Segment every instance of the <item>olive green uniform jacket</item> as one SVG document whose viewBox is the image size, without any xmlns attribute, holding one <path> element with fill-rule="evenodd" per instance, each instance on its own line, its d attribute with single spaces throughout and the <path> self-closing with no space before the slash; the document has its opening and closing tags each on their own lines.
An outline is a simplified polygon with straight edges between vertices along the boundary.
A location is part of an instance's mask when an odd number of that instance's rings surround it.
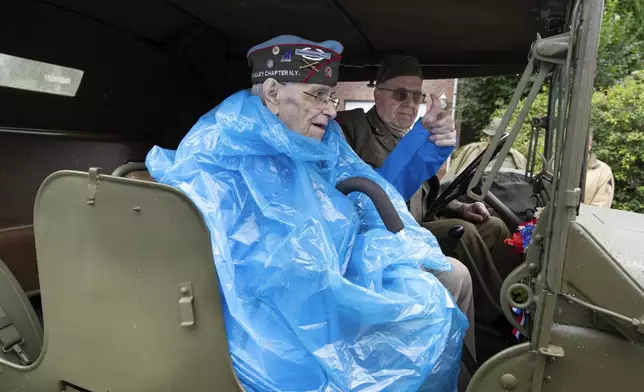
<svg viewBox="0 0 644 392">
<path fill-rule="evenodd" d="M 366 113 L 361 109 L 356 109 L 349 111 L 338 112 L 336 119 L 340 124 L 348 143 L 359 156 L 367 163 L 375 168 L 381 167 L 387 157 L 393 150 L 400 139 L 396 137 L 382 121 L 379 117 L 374 107 Z"/>
</svg>

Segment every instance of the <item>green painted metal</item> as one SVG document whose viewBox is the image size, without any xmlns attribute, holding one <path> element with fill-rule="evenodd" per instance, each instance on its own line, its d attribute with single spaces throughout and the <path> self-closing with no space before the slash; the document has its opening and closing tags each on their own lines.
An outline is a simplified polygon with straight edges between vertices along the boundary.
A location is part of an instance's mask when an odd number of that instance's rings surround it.
<svg viewBox="0 0 644 392">
<path fill-rule="evenodd" d="M 34 392 L 87 391 L 241 391 L 229 358 L 218 284 L 208 230 L 193 203 L 177 189 L 160 184 L 115 177 L 145 166 L 129 163 L 108 176 L 91 169 L 88 173 L 63 171 L 53 174 L 43 183 L 35 203 L 35 231 L 45 324 L 44 336 L 28 300 L 7 268 L 0 261 L 0 306 L 9 315 L 25 339 L 24 349 L 36 363 L 22 367 L 14 355 L 0 355 L 0 392 L 22 390 Z M 536 68 L 542 71 L 538 83 L 549 71 L 554 77 L 550 141 L 554 141 L 554 162 L 549 162 L 540 175 L 552 176 L 551 200 L 541 219 L 523 265 L 505 280 L 500 298 L 504 308 L 510 303 L 508 293 L 514 287 L 530 292 L 531 323 L 522 331 L 531 341 L 502 351 L 482 365 L 469 383 L 468 392 L 520 391 L 525 392 L 604 391 L 608 390 L 643 391 L 644 383 L 640 368 L 644 362 L 644 259 L 637 255 L 644 255 L 644 221 L 641 215 L 579 206 L 579 187 L 588 133 L 590 107 L 603 0 L 579 0 L 571 4 L 568 20 L 570 32 L 534 43 L 532 59 L 520 84 L 524 87 Z M 510 106 L 514 111 L 521 95 L 517 91 Z M 507 112 L 501 128 L 506 129 L 511 111 Z"/>
<path fill-rule="evenodd" d="M 589 127 L 591 98 L 603 4 L 601 0 L 578 0 L 569 17 L 572 27 L 569 40 L 570 46 L 564 63 L 561 47 L 565 42 L 564 37 L 557 44 L 555 103 L 557 118 L 552 120 L 556 152 L 552 169 L 554 190 L 553 198 L 538 225 L 524 265 L 520 266 L 505 282 L 505 287 L 519 280 L 527 280 L 534 289 L 536 301 L 531 307 L 533 319 L 530 342 L 504 351 L 483 365 L 470 384 L 467 392 L 520 391 L 540 392 L 551 391 L 580 391 L 597 392 L 615 389 L 633 391 L 644 391 L 644 379 L 640 370 L 644 360 L 644 259 L 641 250 L 644 239 L 644 220 L 640 215 L 579 205 L 579 187 Z"/>
<path fill-rule="evenodd" d="M 45 341 L 42 353 L 32 366 L 24 367 L 1 360 L 0 391 L 61 392 L 61 382 L 90 391 L 235 391 L 242 391 L 232 369 L 224 325 L 221 301 L 209 234 L 201 215 L 190 200 L 177 189 L 157 183 L 138 181 L 99 174 L 94 182 L 88 173 L 63 171 L 51 175 L 42 185 L 35 203 L 35 231 L 45 325 Z M 185 297 L 189 295 L 193 320 L 186 320 Z"/>
</svg>

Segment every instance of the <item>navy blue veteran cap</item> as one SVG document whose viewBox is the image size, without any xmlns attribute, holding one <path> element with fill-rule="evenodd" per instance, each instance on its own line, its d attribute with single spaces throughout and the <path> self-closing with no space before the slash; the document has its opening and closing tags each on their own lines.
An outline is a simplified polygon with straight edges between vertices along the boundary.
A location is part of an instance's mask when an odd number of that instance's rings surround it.
<svg viewBox="0 0 644 392">
<path fill-rule="evenodd" d="M 338 73 L 343 47 L 338 41 L 313 42 L 293 35 L 281 35 L 251 48 L 247 54 L 249 64 L 252 68 L 251 80 L 253 84 L 259 84 L 270 78 L 283 83 L 291 82 L 336 86 L 338 78 Z"/>
</svg>

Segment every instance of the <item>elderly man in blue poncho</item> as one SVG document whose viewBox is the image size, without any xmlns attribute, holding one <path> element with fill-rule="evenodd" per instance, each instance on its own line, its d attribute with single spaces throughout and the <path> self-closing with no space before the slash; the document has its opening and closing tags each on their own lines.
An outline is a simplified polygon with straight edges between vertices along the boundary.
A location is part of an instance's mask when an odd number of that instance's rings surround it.
<svg viewBox="0 0 644 392">
<path fill-rule="evenodd" d="M 187 194 L 202 213 L 211 233 L 215 264 L 225 304 L 225 319 L 233 368 L 246 391 L 456 391 L 463 337 L 469 323 L 454 301 L 461 293 L 449 293 L 437 277 L 455 274 L 431 233 L 417 225 L 395 187 L 361 160 L 347 144 L 335 119 L 337 102 L 331 89 L 337 82 L 342 46 L 333 40 L 318 43 L 291 36 L 280 36 L 251 49 L 248 54 L 252 70 L 253 88 L 232 95 L 201 118 L 174 151 L 152 148 L 145 163 L 155 180 L 175 186 Z M 398 233 L 388 232 L 372 202 L 363 194 L 342 195 L 334 186 L 349 177 L 363 177 L 375 181 L 386 191 L 406 227 Z M 435 146 L 421 124 L 409 133 L 426 141 L 408 150 L 412 156 L 421 155 L 436 171 L 453 148 Z M 470 282 L 460 282 L 466 291 Z"/>
</svg>

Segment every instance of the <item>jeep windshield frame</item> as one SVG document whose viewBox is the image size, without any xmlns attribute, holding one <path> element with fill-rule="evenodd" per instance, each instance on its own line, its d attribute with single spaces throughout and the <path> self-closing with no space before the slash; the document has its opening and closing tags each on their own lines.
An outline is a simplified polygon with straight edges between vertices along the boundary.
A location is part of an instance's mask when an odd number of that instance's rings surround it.
<svg viewBox="0 0 644 392">
<path fill-rule="evenodd" d="M 533 47 L 532 57 L 499 128 L 504 130 L 530 77 L 537 68 L 540 72 L 509 136 L 510 143 L 506 143 L 496 162 L 501 162 L 508 152 L 509 146 L 519 132 L 534 97 L 546 75 L 552 75 L 549 99 L 549 137 L 545 138 L 544 143 L 551 143 L 553 164 L 544 165 L 544 169 L 552 176 L 553 195 L 545 210 L 541 231 L 543 251 L 534 261 L 539 272 L 535 281 L 536 309 L 530 341 L 531 350 L 535 352 L 548 352 L 550 341 L 550 333 L 555 316 L 557 298 L 563 295 L 563 281 L 568 235 L 572 223 L 576 221 L 580 208 L 588 145 L 593 88 L 604 4 L 602 0 L 576 0 L 568 18 L 568 28 L 559 41 L 557 37 L 537 41 Z M 486 153 L 481 164 L 468 189 L 468 196 L 482 201 L 500 166 L 496 164 L 490 172 L 480 195 L 473 192 L 480 182 L 483 170 L 490 162 L 491 154 Z M 534 373 L 532 391 L 540 391 L 543 378 L 543 368 L 540 361 Z M 490 144 L 490 152 L 496 146 L 503 132 L 497 132 Z M 549 53 L 553 57 L 545 57 L 544 52 Z"/>
</svg>

